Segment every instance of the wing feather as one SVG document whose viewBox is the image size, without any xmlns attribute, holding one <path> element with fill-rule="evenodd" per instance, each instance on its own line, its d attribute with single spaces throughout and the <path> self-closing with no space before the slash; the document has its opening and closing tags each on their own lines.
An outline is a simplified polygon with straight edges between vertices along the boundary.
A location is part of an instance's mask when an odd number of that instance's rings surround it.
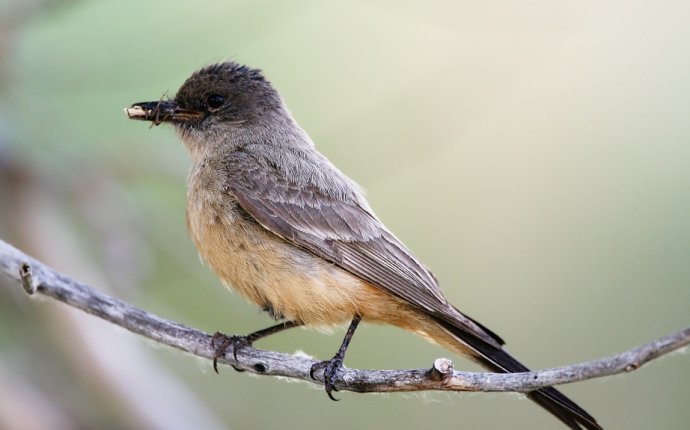
<svg viewBox="0 0 690 430">
<path fill-rule="evenodd" d="M 343 175 L 328 163 L 326 167 L 331 168 L 330 177 L 342 178 L 344 188 L 350 187 L 350 194 L 342 192 L 337 193 L 302 178 L 288 179 L 288 173 L 277 168 L 277 163 L 271 163 L 249 152 L 238 151 L 229 155 L 226 161 L 227 175 L 227 191 L 232 194 L 245 211 L 271 232 L 333 263 L 356 276 L 406 301 L 412 305 L 452 324 L 485 341 L 502 343 L 499 337 L 477 325 L 470 318 L 463 315 L 448 303 L 433 276 L 392 233 L 387 230 L 371 211 L 361 195 L 354 189 Z M 316 166 L 323 169 L 322 165 L 305 158 L 305 171 Z"/>
</svg>

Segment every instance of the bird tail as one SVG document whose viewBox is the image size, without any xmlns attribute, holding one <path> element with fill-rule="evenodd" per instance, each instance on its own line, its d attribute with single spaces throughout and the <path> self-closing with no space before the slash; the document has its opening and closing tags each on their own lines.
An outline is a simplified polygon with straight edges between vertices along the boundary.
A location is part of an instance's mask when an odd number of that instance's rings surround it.
<svg viewBox="0 0 690 430">
<path fill-rule="evenodd" d="M 434 318 L 436 323 L 452 336 L 456 340 L 462 344 L 451 349 L 466 353 L 468 349 L 479 363 L 493 371 L 503 373 L 529 372 L 529 369 L 514 358 L 507 352 L 501 348 L 490 344 L 445 320 Z M 528 398 L 535 402 L 555 416 L 572 429 L 577 430 L 603 430 L 593 417 L 559 391 L 552 387 L 548 387 L 527 393 Z"/>
</svg>

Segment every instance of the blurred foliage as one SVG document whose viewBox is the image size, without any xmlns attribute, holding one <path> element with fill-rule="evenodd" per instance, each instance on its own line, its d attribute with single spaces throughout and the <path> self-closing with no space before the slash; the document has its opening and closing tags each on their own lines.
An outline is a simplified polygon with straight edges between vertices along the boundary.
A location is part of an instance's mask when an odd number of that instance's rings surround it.
<svg viewBox="0 0 690 430">
<path fill-rule="evenodd" d="M 186 2 L 82 1 L 9 1 L 0 2 L 0 236 L 73 276 L 159 314 L 206 330 L 245 333 L 271 324 L 269 318 L 224 289 L 200 262 L 184 230 L 184 180 L 189 161 L 172 130 L 128 121 L 120 109 L 135 102 L 172 95 L 189 74 L 203 65 L 232 58 L 263 69 L 322 152 L 367 189 L 376 212 L 434 271 L 452 302 L 502 335 L 515 355 L 536 369 L 605 356 L 687 326 L 690 303 L 690 123 L 687 119 L 690 67 L 690 2 L 672 0 L 661 5 L 640 1 L 419 2 L 219 1 Z M 446 428 L 556 428 L 557 422 L 538 408 L 514 395 L 461 394 L 369 395 L 342 393 L 343 402 L 331 403 L 321 390 L 272 378 L 256 378 L 224 368 L 216 377 L 208 364 L 120 332 L 89 317 L 75 318 L 63 306 L 31 301 L 11 288 L 1 288 L 0 303 L 0 406 L 0 428 L 19 422 L 4 399 L 23 393 L 35 406 L 22 416 L 24 428 L 184 428 L 190 421 L 202 428 Z M 676 354 L 629 375 L 577 384 L 563 389 L 609 429 L 687 429 L 690 369 L 687 354 Z M 446 352 L 393 328 L 364 326 L 354 339 L 346 364 L 352 367 L 424 367 Z M 329 358 L 338 346 L 342 330 L 332 336 L 298 329 L 263 341 L 259 346 Z M 133 344 L 137 354 L 122 354 L 117 343 L 122 338 Z M 126 370 L 115 375 L 102 356 L 109 357 Z M 455 356 L 456 368 L 477 368 Z"/>
</svg>

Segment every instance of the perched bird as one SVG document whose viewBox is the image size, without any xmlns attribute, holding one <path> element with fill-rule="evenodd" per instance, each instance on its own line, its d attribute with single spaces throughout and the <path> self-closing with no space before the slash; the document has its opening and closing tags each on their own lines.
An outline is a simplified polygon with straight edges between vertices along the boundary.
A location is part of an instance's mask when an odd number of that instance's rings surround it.
<svg viewBox="0 0 690 430">
<path fill-rule="evenodd" d="M 278 93 L 259 70 L 232 62 L 203 67 L 188 78 L 172 100 L 137 103 L 126 109 L 129 118 L 174 125 L 191 155 L 192 165 L 187 181 L 187 224 L 189 232 L 202 258 L 227 286 L 268 312 L 282 323 L 246 336 L 219 336 L 218 359 L 232 343 L 234 351 L 267 335 L 296 326 L 329 326 L 351 322 L 343 344 L 333 358 L 312 368 L 312 374 L 323 371 L 326 391 L 330 397 L 349 342 L 360 321 L 391 324 L 415 333 L 456 353 L 466 356 L 495 372 L 524 372 L 529 370 L 505 351 L 500 337 L 450 304 L 439 287 L 436 279 L 384 225 L 373 212 L 359 187 L 316 150 L 311 139 L 292 117 Z M 550 387 L 527 393 L 528 397 L 557 417 L 572 429 L 602 429 L 593 417 L 554 388 Z"/>
</svg>

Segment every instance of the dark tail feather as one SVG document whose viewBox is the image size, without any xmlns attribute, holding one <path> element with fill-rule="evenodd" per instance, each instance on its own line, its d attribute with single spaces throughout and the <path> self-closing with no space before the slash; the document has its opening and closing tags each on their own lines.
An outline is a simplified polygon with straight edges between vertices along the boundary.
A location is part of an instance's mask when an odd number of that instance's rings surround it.
<svg viewBox="0 0 690 430">
<path fill-rule="evenodd" d="M 569 399 L 559 391 L 552 387 L 549 387 L 544 389 L 529 393 L 528 397 L 555 416 L 572 429 L 577 430 L 581 430 L 583 425 L 587 430 L 603 430 L 593 417 Z"/>
<path fill-rule="evenodd" d="M 559 391 L 552 387 L 548 387 L 526 394 L 529 398 L 551 413 L 572 429 L 577 430 L 584 428 L 590 430 L 603 430 L 593 417 Z M 529 372 L 529 370 L 504 350 L 488 344 L 480 339 L 455 326 L 448 322 L 439 319 L 437 322 L 477 353 L 477 359 L 490 370 L 503 373 Z"/>
</svg>

